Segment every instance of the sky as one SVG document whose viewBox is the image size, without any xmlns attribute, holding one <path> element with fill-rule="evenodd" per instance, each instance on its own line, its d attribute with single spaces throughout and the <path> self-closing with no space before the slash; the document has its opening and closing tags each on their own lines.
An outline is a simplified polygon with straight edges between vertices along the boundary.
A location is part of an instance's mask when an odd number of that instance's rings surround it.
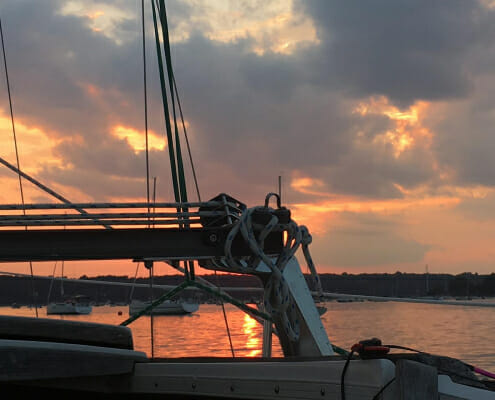
<svg viewBox="0 0 495 400">
<path fill-rule="evenodd" d="M 380 0 L 371 2 L 348 2 L 325 0 L 230 1 L 166 0 L 172 43 L 172 61 L 203 201 L 225 192 L 251 207 L 263 204 L 266 193 L 278 190 L 278 176 L 282 178 L 282 201 L 298 224 L 307 226 L 312 235 L 311 253 L 320 273 L 457 273 L 495 273 L 495 134 L 495 1 Z M 0 5 L 21 169 L 73 202 L 97 201 L 145 201 L 146 191 L 141 8 L 140 1 L 107 1 L 3 0 Z M 146 33 L 150 170 L 157 181 L 156 200 L 173 201 L 150 4 L 146 2 Z M 3 65 L 0 82 L 0 156 L 15 165 L 15 153 Z M 112 261 L 103 263 L 66 262 L 66 275 L 134 275 L 136 264 Z M 2 166 L 0 203 L 20 203 L 19 184 L 16 175 Z M 24 181 L 25 202 L 56 202 L 53 198 Z M 51 273 L 54 263 L 33 263 L 35 275 Z M 191 201 L 196 200 L 190 164 L 185 165 Z M 28 273 L 25 263 L 0 265 L 0 269 Z"/>
</svg>

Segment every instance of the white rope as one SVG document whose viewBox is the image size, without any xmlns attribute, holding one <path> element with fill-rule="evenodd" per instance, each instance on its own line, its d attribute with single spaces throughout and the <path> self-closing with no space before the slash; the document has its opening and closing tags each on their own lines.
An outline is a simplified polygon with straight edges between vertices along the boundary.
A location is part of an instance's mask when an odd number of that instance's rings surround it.
<svg viewBox="0 0 495 400">
<path fill-rule="evenodd" d="M 306 226 L 300 226 L 302 233 L 302 247 L 303 253 L 309 269 L 318 294 L 320 301 L 323 297 L 323 291 L 321 281 L 317 272 L 311 256 L 309 250 L 309 245 L 312 241 L 312 237 L 309 232 Z"/>
<path fill-rule="evenodd" d="M 296 305 L 290 293 L 288 285 L 283 275 L 284 270 L 287 264 L 294 256 L 300 245 L 302 245 L 305 257 L 314 279 L 318 286 L 318 290 L 321 294 L 321 284 L 310 256 L 308 246 L 311 242 L 311 236 L 305 226 L 300 227 L 292 220 L 286 224 L 279 224 L 279 218 L 274 214 L 275 210 L 267 207 L 256 207 L 245 210 L 239 221 L 235 224 L 227 236 L 225 246 L 225 259 L 222 266 L 241 273 L 254 273 L 261 260 L 271 269 L 271 274 L 265 286 L 264 297 L 264 309 L 273 316 L 281 318 L 286 333 L 291 341 L 298 341 L 300 332 L 300 325 L 296 311 Z M 275 227 L 283 229 L 287 235 L 285 245 L 277 258 L 271 257 L 264 253 L 264 241 Z M 232 255 L 231 247 L 234 240 L 240 233 L 255 255 L 249 258 L 237 259 Z M 271 218 L 264 226 L 253 220 L 253 216 L 258 211 L 266 215 L 271 214 Z M 254 228 L 260 233 L 257 239 L 254 233 Z"/>
</svg>

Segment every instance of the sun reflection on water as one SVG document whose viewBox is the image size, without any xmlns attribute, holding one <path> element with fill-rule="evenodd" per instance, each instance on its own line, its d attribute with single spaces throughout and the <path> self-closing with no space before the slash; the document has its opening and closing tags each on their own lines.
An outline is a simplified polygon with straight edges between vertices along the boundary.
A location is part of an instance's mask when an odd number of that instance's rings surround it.
<svg viewBox="0 0 495 400">
<path fill-rule="evenodd" d="M 328 310 L 321 319 L 331 342 L 345 349 L 349 349 L 357 341 L 371 337 L 378 337 L 384 342 L 402 345 L 428 352 L 460 359 L 488 370 L 495 370 L 495 355 L 491 352 L 487 352 L 486 344 L 493 335 L 495 320 L 493 309 L 487 308 L 478 308 L 475 312 L 469 307 L 382 302 L 363 302 L 341 303 L 335 301 L 324 303 Z M 221 306 L 202 303 L 199 311 L 189 316 L 155 316 L 154 321 L 154 356 L 170 358 L 179 357 L 229 357 L 231 353 Z M 263 327 L 257 321 L 233 306 L 228 306 L 228 318 L 236 357 L 261 357 L 262 349 Z M 101 323 L 116 325 L 121 323 L 126 317 L 127 307 L 103 305 L 94 307 L 90 315 L 47 315 L 45 306 L 39 309 L 40 317 Z M 150 316 L 144 316 L 128 326 L 132 329 L 134 349 L 145 352 L 150 357 Z M 26 316 L 34 317 L 34 309 L 23 306 L 19 308 L 4 306 L 0 308 L 0 315 Z M 272 357 L 282 357 L 283 353 L 277 336 L 273 335 Z M 467 328 L 475 326 L 475 330 Z M 418 320 L 425 322 L 418 324 Z"/>
<path fill-rule="evenodd" d="M 258 322 L 254 319 L 249 316 L 250 315 L 244 314 L 244 322 L 242 328 L 243 333 L 247 336 L 246 347 L 247 351 L 246 356 L 249 357 L 256 357 L 261 355 L 260 341 L 259 334 L 258 329 L 257 331 L 258 326 Z"/>
</svg>

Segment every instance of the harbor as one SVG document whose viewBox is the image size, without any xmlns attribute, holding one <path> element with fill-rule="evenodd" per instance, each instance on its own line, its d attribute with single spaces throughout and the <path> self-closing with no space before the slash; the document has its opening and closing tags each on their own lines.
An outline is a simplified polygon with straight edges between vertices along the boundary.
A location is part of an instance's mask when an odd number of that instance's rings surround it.
<svg viewBox="0 0 495 400">
<path fill-rule="evenodd" d="M 0 284 L 7 284 L 0 306 L 0 389 L 5 397 L 91 397 L 95 399 L 176 399 L 487 400 L 495 400 L 494 357 L 490 342 L 494 320 L 493 227 L 493 183 L 479 171 L 491 171 L 492 158 L 485 155 L 484 131 L 494 125 L 471 111 L 489 97 L 476 92 L 487 73 L 485 51 L 479 66 L 449 57 L 490 25 L 495 8 L 483 2 L 435 8 L 379 4 L 368 10 L 345 3 L 284 1 L 271 10 L 262 4 L 221 7 L 216 3 L 141 1 L 138 7 L 121 4 L 29 3 L 8 1 L 0 6 L 0 25 L 6 105 L 0 108 L 0 129 L 12 134 L 13 148 L 1 155 L 3 192 L 0 204 L 0 263 L 16 271 L 0 270 Z M 68 272 L 75 264 L 84 268 L 84 275 Z M 465 133 L 477 147 L 466 150 Z M 476 107 L 462 103 L 476 94 Z M 131 273 L 122 270 L 123 263 L 136 267 Z M 21 144 L 18 129 L 29 139 Z M 461 67 L 444 74 L 450 65 Z M 239 21 L 251 21 L 239 30 Z"/>
<path fill-rule="evenodd" d="M 350 348 L 355 342 L 365 338 L 378 336 L 385 342 L 399 344 L 437 354 L 448 354 L 470 363 L 476 363 L 488 370 L 495 370 L 495 354 L 487 353 L 485 344 L 492 334 L 490 327 L 495 324 L 495 316 L 492 309 L 466 309 L 461 306 L 455 307 L 399 303 L 375 303 L 371 302 L 349 303 L 326 302 L 327 311 L 322 317 L 325 328 L 331 332 L 331 340 L 345 348 Z M 231 356 L 231 352 L 220 305 L 204 304 L 193 314 L 178 316 L 154 316 L 154 352 L 157 357 L 184 357 L 189 355 L 197 357 L 212 355 L 223 357 Z M 262 347 L 262 326 L 235 307 L 226 304 L 227 317 L 233 334 L 233 345 L 235 354 L 240 357 L 261 357 Z M 53 316 L 54 319 L 68 319 L 114 324 L 118 324 L 129 315 L 126 305 L 103 305 L 94 307 L 91 315 L 81 316 Z M 150 317 L 143 317 L 130 325 L 135 341 L 135 348 L 151 356 Z M 0 315 L 34 316 L 34 309 L 25 307 L 15 310 L 9 307 L 0 307 Z M 280 345 L 274 339 L 273 346 L 273 356 L 282 356 Z M 190 335 L 191 330 L 203 331 L 203 335 Z M 39 308 L 40 316 L 46 317 L 44 308 Z M 446 329 L 450 330 L 448 337 L 443 333 Z M 420 324 L 414 323 L 418 319 L 424 322 Z M 475 330 L 466 327 L 477 326 Z"/>
</svg>

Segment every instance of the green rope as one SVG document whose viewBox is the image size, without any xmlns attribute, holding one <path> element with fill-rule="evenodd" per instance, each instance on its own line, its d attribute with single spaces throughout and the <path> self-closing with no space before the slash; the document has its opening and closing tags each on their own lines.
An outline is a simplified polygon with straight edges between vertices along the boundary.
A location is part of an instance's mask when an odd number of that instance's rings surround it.
<svg viewBox="0 0 495 400">
<path fill-rule="evenodd" d="M 171 165 L 172 178 L 175 200 L 177 202 L 181 202 L 180 195 L 177 174 L 177 169 L 175 159 L 175 154 L 172 134 L 170 120 L 166 88 L 163 70 L 163 66 L 162 53 L 158 31 L 156 14 L 155 3 L 152 1 L 153 23 L 154 23 L 155 39 L 156 43 L 159 73 L 162 95 L 163 107 L 165 116 L 165 120 L 170 161 Z"/>
<path fill-rule="evenodd" d="M 186 280 L 176 287 L 158 298 L 158 299 L 154 300 L 151 304 L 138 313 L 130 317 L 119 325 L 123 326 L 127 326 L 128 325 L 160 304 L 176 295 L 186 288 L 191 285 L 191 281 Z"/>
<path fill-rule="evenodd" d="M 263 312 L 262 312 L 255 308 L 250 307 L 225 293 L 203 284 L 197 281 L 189 281 L 190 285 L 197 287 L 204 290 L 209 293 L 239 308 L 248 314 L 253 316 L 267 320 L 271 320 L 271 316 Z"/>
<path fill-rule="evenodd" d="M 337 346 L 332 344 L 332 347 L 334 351 L 338 354 L 342 355 L 343 356 L 348 356 L 350 353 L 346 350 Z"/>
<path fill-rule="evenodd" d="M 172 289 L 154 301 L 148 306 L 138 313 L 130 317 L 119 325 L 126 326 L 145 314 L 160 304 L 169 299 L 188 287 L 193 286 L 203 290 L 234 305 L 250 315 L 269 320 L 272 318 L 267 314 L 249 306 L 222 292 L 194 280 L 185 280 L 185 281 L 173 289 Z"/>
<path fill-rule="evenodd" d="M 174 186 L 174 191 L 178 184 L 179 197 L 181 202 L 188 202 L 187 189 L 180 140 L 177 120 L 176 105 L 175 106 L 177 89 L 175 86 L 175 78 L 173 72 L 170 43 L 169 32 L 165 4 L 164 0 L 159 0 L 158 5 L 158 12 L 160 20 L 164 50 L 168 78 L 169 88 L 172 105 L 175 139 L 175 153 L 173 157 L 173 168 L 175 173 L 175 165 L 177 165 L 176 179 L 179 183 Z M 185 261 L 184 265 L 187 272 L 185 277 L 194 281 L 194 262 L 188 262 L 189 266 Z M 167 107 L 167 136 L 170 144 L 172 140 L 171 126 Z M 167 98 L 165 84 L 162 87 L 162 97 Z M 163 74 L 163 62 L 159 63 L 161 77 Z M 179 211 L 187 212 L 188 208 L 183 208 Z M 155 14 L 155 5 L 152 10 Z M 156 35 L 158 35 L 156 26 L 155 22 Z M 157 46 L 160 44 L 157 41 Z M 156 18 L 154 13 L 155 21 Z M 172 151 L 174 154 L 172 146 Z"/>
<path fill-rule="evenodd" d="M 187 202 L 187 190 L 185 180 L 184 168 L 183 163 L 180 142 L 178 127 L 176 115 L 175 98 L 174 83 L 175 81 L 173 73 L 168 25 L 164 0 L 159 0 L 159 14 L 161 23 L 163 43 L 169 83 L 169 87 L 172 103 L 172 108 L 174 121 L 176 153 L 180 192 L 182 202 Z"/>
</svg>

